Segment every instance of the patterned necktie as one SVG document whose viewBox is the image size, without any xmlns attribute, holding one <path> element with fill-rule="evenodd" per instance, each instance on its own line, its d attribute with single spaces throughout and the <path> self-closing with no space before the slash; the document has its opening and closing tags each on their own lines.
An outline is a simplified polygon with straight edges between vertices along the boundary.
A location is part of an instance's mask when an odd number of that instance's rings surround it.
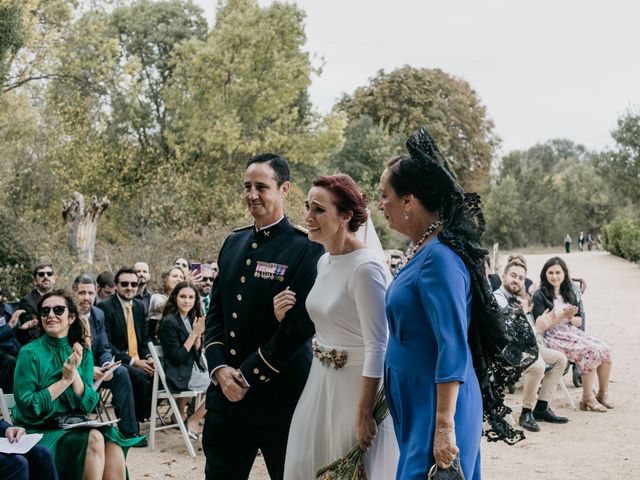
<svg viewBox="0 0 640 480">
<path fill-rule="evenodd" d="M 126 319 L 127 329 L 128 345 L 128 349 L 129 355 L 133 358 L 137 360 L 139 359 L 138 352 L 137 340 L 136 335 L 132 313 L 132 308 L 131 304 L 126 304 L 127 317 Z"/>
</svg>

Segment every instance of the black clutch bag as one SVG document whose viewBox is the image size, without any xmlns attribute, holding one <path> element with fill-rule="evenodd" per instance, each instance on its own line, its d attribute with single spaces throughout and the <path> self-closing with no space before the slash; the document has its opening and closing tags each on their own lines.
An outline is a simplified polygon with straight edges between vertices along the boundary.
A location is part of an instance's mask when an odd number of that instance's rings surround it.
<svg viewBox="0 0 640 480">
<path fill-rule="evenodd" d="M 428 473 L 427 480 L 465 480 L 460 461 L 459 455 L 456 455 L 455 459 L 450 466 L 445 469 L 439 469 L 435 463 L 430 469 Z"/>
</svg>

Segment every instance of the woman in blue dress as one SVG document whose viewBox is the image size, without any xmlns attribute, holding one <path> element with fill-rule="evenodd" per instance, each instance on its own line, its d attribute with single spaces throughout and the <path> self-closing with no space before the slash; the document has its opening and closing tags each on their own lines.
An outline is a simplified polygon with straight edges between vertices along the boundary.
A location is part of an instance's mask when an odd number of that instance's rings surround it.
<svg viewBox="0 0 640 480">
<path fill-rule="evenodd" d="M 389 337 L 385 361 L 385 391 L 400 450 L 397 480 L 425 479 L 434 462 L 440 468 L 449 467 L 458 453 L 466 479 L 480 479 L 480 443 L 483 419 L 483 395 L 494 408 L 501 403 L 501 396 L 492 394 L 489 369 L 481 368 L 480 383 L 474 367 L 477 353 L 482 351 L 482 327 L 499 318 L 494 316 L 487 322 L 487 315 L 478 312 L 494 307 L 484 272 L 484 251 L 479 244 L 482 225 L 478 196 L 464 193 L 426 130 L 420 129 L 406 142 L 410 155 L 391 159 L 381 177 L 381 198 L 379 206 L 391 228 L 409 237 L 411 244 L 396 273 L 396 277 L 387 291 L 386 306 L 389 329 Z M 517 436 L 503 428 L 494 440 Z M 487 358 L 484 354 L 479 364 L 487 367 Z M 499 416 L 491 414 L 486 417 L 493 420 Z"/>
</svg>

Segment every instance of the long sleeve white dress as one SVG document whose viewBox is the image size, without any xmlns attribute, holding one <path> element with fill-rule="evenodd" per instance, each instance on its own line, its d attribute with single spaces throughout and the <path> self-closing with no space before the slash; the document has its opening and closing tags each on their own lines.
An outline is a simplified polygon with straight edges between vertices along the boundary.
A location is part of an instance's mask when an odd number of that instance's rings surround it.
<svg viewBox="0 0 640 480">
<path fill-rule="evenodd" d="M 319 259 L 317 278 L 306 300 L 306 308 L 316 328 L 316 342 L 323 352 L 334 350 L 348 354 L 346 364 L 338 369 L 325 365 L 314 355 L 309 376 L 293 416 L 288 440 L 284 480 L 313 480 L 318 469 L 344 456 L 356 444 L 356 427 L 357 409 L 363 376 L 382 379 L 384 359 L 388 330 L 385 312 L 385 294 L 387 283 L 386 267 L 371 249 L 363 248 L 347 254 L 337 256 L 326 253 Z M 398 449 L 390 416 L 380 426 L 372 447 L 365 455 L 365 466 L 369 480 L 395 478 L 398 455 Z"/>
</svg>

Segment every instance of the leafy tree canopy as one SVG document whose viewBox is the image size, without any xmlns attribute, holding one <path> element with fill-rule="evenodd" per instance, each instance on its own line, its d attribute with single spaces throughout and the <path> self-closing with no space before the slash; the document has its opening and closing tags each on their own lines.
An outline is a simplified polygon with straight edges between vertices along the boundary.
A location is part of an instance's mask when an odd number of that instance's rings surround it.
<svg viewBox="0 0 640 480">
<path fill-rule="evenodd" d="M 369 115 L 376 124 L 384 125 L 393 134 L 400 133 L 406 137 L 420 126 L 426 126 L 452 167 L 462 185 L 469 191 L 479 191 L 489 175 L 492 157 L 499 144 L 499 138 L 493 133 L 494 125 L 476 93 L 466 81 L 438 69 L 425 69 L 405 66 L 388 73 L 382 70 L 370 80 L 369 85 L 359 88 L 351 95 L 345 95 L 336 107 L 345 111 L 351 121 L 362 115 Z"/>
</svg>

